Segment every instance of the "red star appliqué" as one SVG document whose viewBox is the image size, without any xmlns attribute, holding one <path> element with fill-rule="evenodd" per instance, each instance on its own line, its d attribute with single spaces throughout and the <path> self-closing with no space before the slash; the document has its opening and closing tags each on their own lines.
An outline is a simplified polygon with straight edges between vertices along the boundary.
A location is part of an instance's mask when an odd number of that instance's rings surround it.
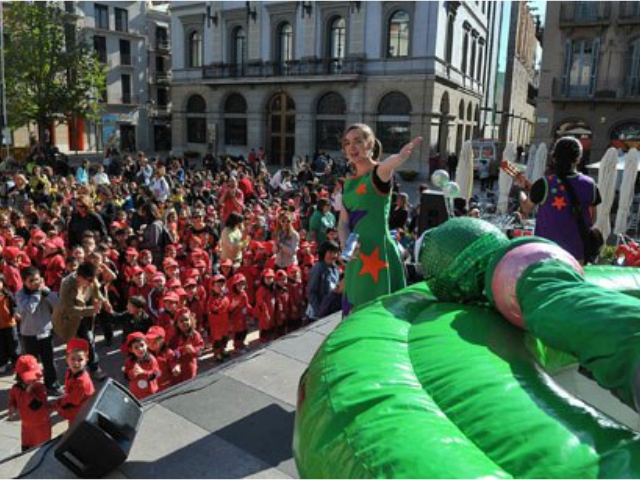
<svg viewBox="0 0 640 480">
<path fill-rule="evenodd" d="M 362 267 L 359 273 L 359 277 L 370 273 L 377 284 L 378 280 L 380 271 L 388 267 L 389 264 L 386 262 L 381 260 L 379 256 L 379 247 L 376 248 L 371 255 L 360 254 L 360 259 L 362 262 Z"/>
<path fill-rule="evenodd" d="M 367 188 L 366 189 L 366 184 L 362 184 L 357 187 L 356 192 L 357 195 L 362 195 L 366 194 Z"/>
<path fill-rule="evenodd" d="M 557 209 L 559 211 L 563 209 L 567 206 L 566 202 L 563 196 L 556 196 L 553 201 L 551 205 Z"/>
</svg>

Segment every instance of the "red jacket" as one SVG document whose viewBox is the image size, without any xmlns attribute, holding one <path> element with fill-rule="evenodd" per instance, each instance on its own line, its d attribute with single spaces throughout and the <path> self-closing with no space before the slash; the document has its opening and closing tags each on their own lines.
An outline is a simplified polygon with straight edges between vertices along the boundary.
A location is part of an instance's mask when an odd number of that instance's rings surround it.
<svg viewBox="0 0 640 480">
<path fill-rule="evenodd" d="M 260 332 L 261 331 L 269 330 L 275 327 L 275 317 L 276 303 L 275 284 L 273 289 L 263 285 L 257 290 L 255 305 L 253 313 L 258 322 Z"/>
<path fill-rule="evenodd" d="M 175 321 L 174 314 L 172 314 L 166 310 L 162 310 L 160 314 L 154 322 L 155 325 L 162 327 L 165 331 L 165 341 L 168 345 L 176 334 Z"/>
<path fill-rule="evenodd" d="M 52 436 L 52 424 L 50 414 L 50 410 L 47 404 L 47 395 L 45 386 L 41 383 L 35 383 L 30 391 L 28 391 L 20 385 L 15 385 L 10 389 L 9 396 L 9 405 L 10 409 L 17 411 L 21 419 L 21 430 L 22 436 L 21 441 L 22 447 L 32 447 L 40 445 L 50 440 Z"/>
<path fill-rule="evenodd" d="M 231 329 L 229 314 L 230 299 L 225 295 L 215 296 L 213 292 L 208 301 L 206 311 L 207 311 L 211 341 L 219 341 L 226 337 L 228 337 Z"/>
<path fill-rule="evenodd" d="M 252 312 L 253 309 L 249 302 L 247 294 L 244 291 L 240 293 L 233 293 L 229 294 L 230 306 L 229 316 L 232 327 L 232 331 L 235 333 L 247 331 L 247 322 Z"/>
<path fill-rule="evenodd" d="M 68 420 L 70 425 L 73 423 L 81 407 L 95 392 L 94 386 L 88 372 L 84 369 L 74 374 L 69 369 L 65 375 L 65 383 L 64 385 L 65 395 L 58 400 L 54 405 L 57 412 L 64 418 Z"/>
<path fill-rule="evenodd" d="M 66 265 L 64 257 L 60 254 L 57 254 L 48 258 L 46 262 L 46 268 L 44 276 L 45 285 L 55 292 L 59 292 L 62 279 L 66 270 Z"/>
<path fill-rule="evenodd" d="M 165 344 L 159 352 L 153 352 L 159 367 L 160 373 L 159 377 L 157 379 L 158 391 L 162 391 L 171 386 L 175 383 L 176 379 L 173 374 L 172 371 L 175 366 L 179 364 L 176 354 L 172 349 L 168 348 Z"/>
<path fill-rule="evenodd" d="M 275 322 L 277 326 L 281 326 L 285 325 L 289 322 L 290 314 L 289 310 L 290 304 L 290 299 L 287 287 L 281 287 L 276 284 L 275 293 Z"/>
<path fill-rule="evenodd" d="M 171 346 L 177 354 L 181 369 L 180 375 L 176 379 L 176 383 L 188 380 L 197 376 L 197 361 L 199 353 L 204 347 L 204 342 L 201 336 L 196 330 L 192 330 L 189 335 L 185 335 L 182 331 L 178 331 L 174 337 Z M 194 351 L 190 353 L 187 348 L 188 344 L 192 346 Z"/>
<path fill-rule="evenodd" d="M 193 299 L 185 298 L 185 306 L 195 315 L 198 329 L 202 328 L 203 322 L 206 299 L 205 295 L 200 295 L 199 296 L 197 292 Z"/>
<path fill-rule="evenodd" d="M 303 282 L 291 282 L 288 284 L 289 294 L 289 311 L 291 320 L 298 320 L 302 319 L 306 311 L 307 303 L 307 297 L 305 291 Z"/>
<path fill-rule="evenodd" d="M 129 382 L 129 389 L 138 399 L 142 399 L 155 393 L 159 390 L 157 379 L 160 375 L 161 371 L 157 361 L 153 354 L 149 353 L 142 359 L 133 358 L 129 354 L 124 366 L 124 374 Z M 134 374 L 133 370 L 136 364 L 143 369 L 142 373 Z"/>
<path fill-rule="evenodd" d="M 5 263 L 4 271 L 5 283 L 7 289 L 14 295 L 23 287 L 23 283 L 20 274 L 19 270 L 17 267 L 7 263 Z"/>
</svg>

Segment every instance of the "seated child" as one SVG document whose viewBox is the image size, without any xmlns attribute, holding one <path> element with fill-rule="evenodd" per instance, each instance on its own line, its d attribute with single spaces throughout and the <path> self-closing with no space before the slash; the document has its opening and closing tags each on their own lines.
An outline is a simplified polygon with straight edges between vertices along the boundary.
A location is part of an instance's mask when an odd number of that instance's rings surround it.
<svg viewBox="0 0 640 480">
<path fill-rule="evenodd" d="M 52 426 L 47 399 L 46 387 L 40 381 L 43 375 L 42 370 L 35 357 L 28 355 L 19 356 L 15 366 L 16 374 L 16 384 L 11 387 L 9 395 L 9 406 L 8 411 L 9 419 L 14 419 L 17 413 L 22 421 L 21 430 L 21 437 L 22 451 L 42 444 L 50 440 L 52 436 Z"/>
<path fill-rule="evenodd" d="M 86 340 L 79 338 L 71 338 L 67 344 L 66 351 L 66 361 L 68 369 L 65 375 L 65 382 L 64 387 L 65 393 L 59 400 L 54 403 L 54 407 L 59 414 L 69 422 L 69 427 L 73 423 L 82 405 L 92 397 L 95 392 L 95 389 L 89 374 L 86 369 L 89 356 L 89 345 Z"/>
<path fill-rule="evenodd" d="M 160 369 L 157 361 L 153 354 L 148 351 L 146 339 L 144 334 L 140 332 L 133 332 L 128 335 L 126 341 L 120 350 L 127 355 L 124 367 L 124 374 L 129 382 L 129 389 L 138 399 L 142 399 L 155 393 L 158 391 L 158 386 L 157 379 L 160 375 Z"/>
</svg>

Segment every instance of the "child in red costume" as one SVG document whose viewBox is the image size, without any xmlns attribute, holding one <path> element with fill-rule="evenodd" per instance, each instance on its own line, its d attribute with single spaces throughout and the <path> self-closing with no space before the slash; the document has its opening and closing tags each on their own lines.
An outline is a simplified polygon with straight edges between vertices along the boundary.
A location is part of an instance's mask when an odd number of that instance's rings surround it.
<svg viewBox="0 0 640 480">
<path fill-rule="evenodd" d="M 307 306 L 307 297 L 305 291 L 304 285 L 302 281 L 301 270 L 297 265 L 290 265 L 287 269 L 288 281 L 288 285 L 290 305 L 289 309 L 290 319 L 289 323 L 291 331 L 295 330 L 301 327 Z"/>
<path fill-rule="evenodd" d="M 258 321 L 259 335 L 259 339 L 261 343 L 266 343 L 274 338 L 275 330 L 275 312 L 276 302 L 275 285 L 274 281 L 275 277 L 275 272 L 271 269 L 265 269 L 262 274 L 262 283 L 258 289 L 256 296 L 255 306 L 253 312 Z"/>
<path fill-rule="evenodd" d="M 275 311 L 274 316 L 276 327 L 276 335 L 280 336 L 287 332 L 289 327 L 289 311 L 290 301 L 287 284 L 288 278 L 286 271 L 282 270 L 278 270 L 275 275 Z"/>
<path fill-rule="evenodd" d="M 176 329 L 175 323 L 176 313 L 179 307 L 180 299 L 178 295 L 174 292 L 168 292 L 163 298 L 164 307 L 161 311 L 157 319 L 154 324 L 161 327 L 165 330 L 165 341 L 170 344 L 176 332 L 175 327 Z"/>
<path fill-rule="evenodd" d="M 9 404 L 8 411 L 9 419 L 14 419 L 18 414 L 22 422 L 21 429 L 21 439 L 22 451 L 42 444 L 50 440 L 52 436 L 52 426 L 49 408 L 47 404 L 47 395 L 45 386 L 40 381 L 43 375 L 42 370 L 35 357 L 28 355 L 23 355 L 17 360 L 15 368 L 16 372 L 16 384 L 11 387 L 9 394 Z"/>
<path fill-rule="evenodd" d="M 218 361 L 223 361 L 227 355 L 225 349 L 228 342 L 230 331 L 229 306 L 230 302 L 225 289 L 226 278 L 222 275 L 218 274 L 212 278 L 210 294 L 206 310 L 208 314 L 208 318 L 210 337 L 213 347 L 214 358 Z"/>
<path fill-rule="evenodd" d="M 180 364 L 174 351 L 168 347 L 165 341 L 165 332 L 163 328 L 158 326 L 151 326 L 145 336 L 149 349 L 155 357 L 158 363 L 160 374 L 156 381 L 158 385 L 158 391 L 162 391 L 171 386 L 176 382 L 176 378 L 180 373 Z"/>
<path fill-rule="evenodd" d="M 55 292 L 59 292 L 62 279 L 65 275 L 66 267 L 66 263 L 64 257 L 64 245 L 59 242 L 52 240 L 47 240 L 44 244 L 44 256 L 45 274 L 44 272 L 45 285 Z"/>
<path fill-rule="evenodd" d="M 125 377 L 129 382 L 129 390 L 139 399 L 145 398 L 157 392 L 158 388 L 157 379 L 161 373 L 157 360 L 148 350 L 145 334 L 138 332 L 133 332 L 128 335 L 126 341 L 123 345 L 121 351 L 127 355 L 123 370 Z"/>
<path fill-rule="evenodd" d="M 65 386 L 64 384 L 65 395 L 58 400 L 53 406 L 61 416 L 69 421 L 69 426 L 73 423 L 82 405 L 95 393 L 95 389 L 89 374 L 85 369 L 89 355 L 89 345 L 86 340 L 78 338 L 71 338 L 67 344 L 66 351 L 66 360 L 68 367 L 65 377 Z"/>
<path fill-rule="evenodd" d="M 195 319 L 191 311 L 187 308 L 183 308 L 178 311 L 176 315 L 176 333 L 170 345 L 178 356 L 180 365 L 180 373 L 176 379 L 176 384 L 193 378 L 197 375 L 198 365 L 198 356 L 204 346 L 204 342 L 196 327 Z"/>
<path fill-rule="evenodd" d="M 246 280 L 243 274 L 235 274 L 230 281 L 230 295 L 229 293 L 230 307 L 229 315 L 234 337 L 234 351 L 238 353 L 244 349 L 245 345 L 244 343 L 247 335 L 248 325 L 248 319 L 252 312 L 253 308 L 249 303 L 246 291 Z"/>
<path fill-rule="evenodd" d="M 196 278 L 188 278 L 184 284 L 184 289 L 186 293 L 184 300 L 185 302 L 185 306 L 194 314 L 196 321 L 196 329 L 202 334 L 204 327 L 204 318 L 206 299 L 206 295 L 203 289 L 199 288 Z"/>
</svg>

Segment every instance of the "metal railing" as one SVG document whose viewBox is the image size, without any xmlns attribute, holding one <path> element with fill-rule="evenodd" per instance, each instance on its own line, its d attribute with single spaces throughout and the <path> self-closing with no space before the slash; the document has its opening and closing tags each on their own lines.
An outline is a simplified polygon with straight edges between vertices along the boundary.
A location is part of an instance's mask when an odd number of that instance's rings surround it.
<svg viewBox="0 0 640 480">
<path fill-rule="evenodd" d="M 156 83 L 169 83 L 171 79 L 171 72 L 156 72 L 155 75 Z"/>
<path fill-rule="evenodd" d="M 203 67 L 203 78 L 212 79 L 242 77 L 269 77 L 292 76 L 320 76 L 350 74 L 362 74 L 364 66 L 364 59 L 359 57 L 345 58 L 324 57 L 324 58 L 311 57 L 298 60 L 291 60 L 283 62 L 269 62 L 257 61 L 240 64 L 217 63 L 209 65 Z"/>
<path fill-rule="evenodd" d="M 575 2 L 563 2 L 560 7 L 560 26 L 574 26 L 583 25 L 606 24 L 609 22 L 611 15 L 611 3 L 600 1 L 577 1 Z"/>
<path fill-rule="evenodd" d="M 640 77 L 627 76 L 623 78 L 617 78 L 597 79 L 594 84 L 581 85 L 571 84 L 569 80 L 565 78 L 554 78 L 552 84 L 552 98 L 556 100 L 580 100 L 609 101 L 640 100 Z"/>
<path fill-rule="evenodd" d="M 159 50 L 166 51 L 170 50 L 170 44 L 167 40 L 163 39 L 159 39 L 157 40 L 156 41 L 156 49 Z"/>
</svg>

